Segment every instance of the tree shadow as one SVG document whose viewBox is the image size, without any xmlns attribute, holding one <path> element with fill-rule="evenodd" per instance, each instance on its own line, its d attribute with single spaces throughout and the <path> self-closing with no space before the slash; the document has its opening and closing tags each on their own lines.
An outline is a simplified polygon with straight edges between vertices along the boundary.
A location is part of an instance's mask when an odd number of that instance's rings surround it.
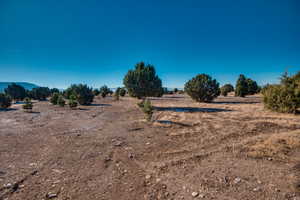
<svg viewBox="0 0 300 200">
<path fill-rule="evenodd" d="M 3 109 L 5 108 L 0 108 L 0 112 L 4 112 L 13 111 L 19 110 L 15 108 L 9 108 Z"/>
<path fill-rule="evenodd" d="M 168 120 L 157 120 L 158 123 L 172 125 L 177 125 L 187 127 L 191 127 L 191 125 L 178 122 L 176 122 Z"/>
<path fill-rule="evenodd" d="M 165 111 L 182 112 L 191 112 L 189 113 L 198 112 L 226 112 L 233 111 L 228 109 L 214 108 L 205 108 L 189 107 L 154 107 L 155 110 L 160 111 Z"/>
<path fill-rule="evenodd" d="M 113 106 L 110 104 L 89 104 L 91 105 L 87 105 L 90 106 Z"/>
<path fill-rule="evenodd" d="M 250 102 L 242 101 L 214 101 L 216 102 L 211 102 L 211 104 L 253 104 L 262 103 L 259 101 L 254 101 Z"/>
</svg>

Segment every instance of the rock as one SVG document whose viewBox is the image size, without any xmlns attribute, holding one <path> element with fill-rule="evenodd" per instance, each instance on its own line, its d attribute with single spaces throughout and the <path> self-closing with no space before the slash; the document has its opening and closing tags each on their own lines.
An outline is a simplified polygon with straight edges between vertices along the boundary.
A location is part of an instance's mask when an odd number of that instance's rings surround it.
<svg viewBox="0 0 300 200">
<path fill-rule="evenodd" d="M 266 159 L 268 159 L 268 161 L 272 161 L 274 159 L 270 157 Z"/>
<path fill-rule="evenodd" d="M 144 178 L 149 179 L 151 178 L 151 175 L 145 175 L 147 176 Z"/>
<path fill-rule="evenodd" d="M 131 153 L 129 153 L 128 156 L 130 159 L 134 158 L 134 155 Z"/>
<path fill-rule="evenodd" d="M 192 192 L 192 196 L 195 197 L 196 197 L 200 194 L 197 192 Z"/>
<path fill-rule="evenodd" d="M 147 142 L 146 145 L 150 145 L 150 142 Z"/>
<path fill-rule="evenodd" d="M 8 189 L 12 187 L 12 184 L 10 183 L 6 183 L 8 184 L 4 184 L 4 188 Z"/>
<path fill-rule="evenodd" d="M 261 188 L 257 187 L 252 190 L 255 192 L 257 192 L 261 190 Z"/>
<path fill-rule="evenodd" d="M 241 182 L 241 178 L 237 177 L 238 178 L 235 178 L 233 182 L 236 184 L 240 183 Z"/>
<path fill-rule="evenodd" d="M 124 143 L 121 141 L 116 141 L 114 144 L 114 146 L 120 146 Z"/>
<path fill-rule="evenodd" d="M 200 199 L 201 198 L 205 198 L 205 195 L 203 194 L 199 194 Z"/>
<path fill-rule="evenodd" d="M 47 199 L 52 199 L 57 197 L 57 194 L 53 193 L 48 193 L 46 196 Z"/>
</svg>

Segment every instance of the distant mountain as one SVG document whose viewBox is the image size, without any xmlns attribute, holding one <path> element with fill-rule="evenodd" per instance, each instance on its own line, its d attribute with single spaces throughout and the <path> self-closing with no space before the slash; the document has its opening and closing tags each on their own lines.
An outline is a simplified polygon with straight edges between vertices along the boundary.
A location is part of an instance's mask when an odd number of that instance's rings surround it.
<svg viewBox="0 0 300 200">
<path fill-rule="evenodd" d="M 8 87 L 8 85 L 13 84 L 11 83 L 15 83 L 24 87 L 25 89 L 30 90 L 34 88 L 39 87 L 40 86 L 31 83 L 25 82 L 0 82 L 0 92 L 4 92 L 4 89 Z"/>
</svg>

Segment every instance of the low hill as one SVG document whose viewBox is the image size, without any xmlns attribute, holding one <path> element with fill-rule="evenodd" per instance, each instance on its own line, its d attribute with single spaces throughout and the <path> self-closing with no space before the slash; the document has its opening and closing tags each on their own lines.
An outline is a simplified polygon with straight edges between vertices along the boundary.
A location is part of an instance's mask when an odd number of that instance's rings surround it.
<svg viewBox="0 0 300 200">
<path fill-rule="evenodd" d="M 11 83 L 15 83 L 24 87 L 25 89 L 30 90 L 34 88 L 39 87 L 40 86 L 31 83 L 25 82 L 0 82 L 0 92 L 4 92 L 4 89 L 8 87 L 8 85 L 13 84 Z"/>
</svg>

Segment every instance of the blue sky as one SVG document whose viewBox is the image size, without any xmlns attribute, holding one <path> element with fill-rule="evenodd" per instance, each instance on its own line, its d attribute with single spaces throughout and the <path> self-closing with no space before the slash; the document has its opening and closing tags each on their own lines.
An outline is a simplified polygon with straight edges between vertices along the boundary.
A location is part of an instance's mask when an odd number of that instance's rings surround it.
<svg viewBox="0 0 300 200">
<path fill-rule="evenodd" d="M 94 87 L 99 87 L 104 84 L 112 87 L 121 86 L 123 77 L 129 68 L 133 68 L 136 62 L 143 61 L 155 65 L 157 72 L 163 81 L 164 86 L 173 87 L 183 87 L 184 82 L 199 73 L 207 73 L 215 78 L 222 84 L 229 82 L 234 83 L 238 75 L 242 73 L 258 81 L 259 84 L 272 83 L 278 81 L 278 77 L 287 69 L 292 73 L 300 70 L 300 1 L 292 0 L 196 0 L 85 0 L 0 0 L 0 81 L 26 81 L 50 87 L 64 88 L 73 83 L 86 83 Z"/>
</svg>

